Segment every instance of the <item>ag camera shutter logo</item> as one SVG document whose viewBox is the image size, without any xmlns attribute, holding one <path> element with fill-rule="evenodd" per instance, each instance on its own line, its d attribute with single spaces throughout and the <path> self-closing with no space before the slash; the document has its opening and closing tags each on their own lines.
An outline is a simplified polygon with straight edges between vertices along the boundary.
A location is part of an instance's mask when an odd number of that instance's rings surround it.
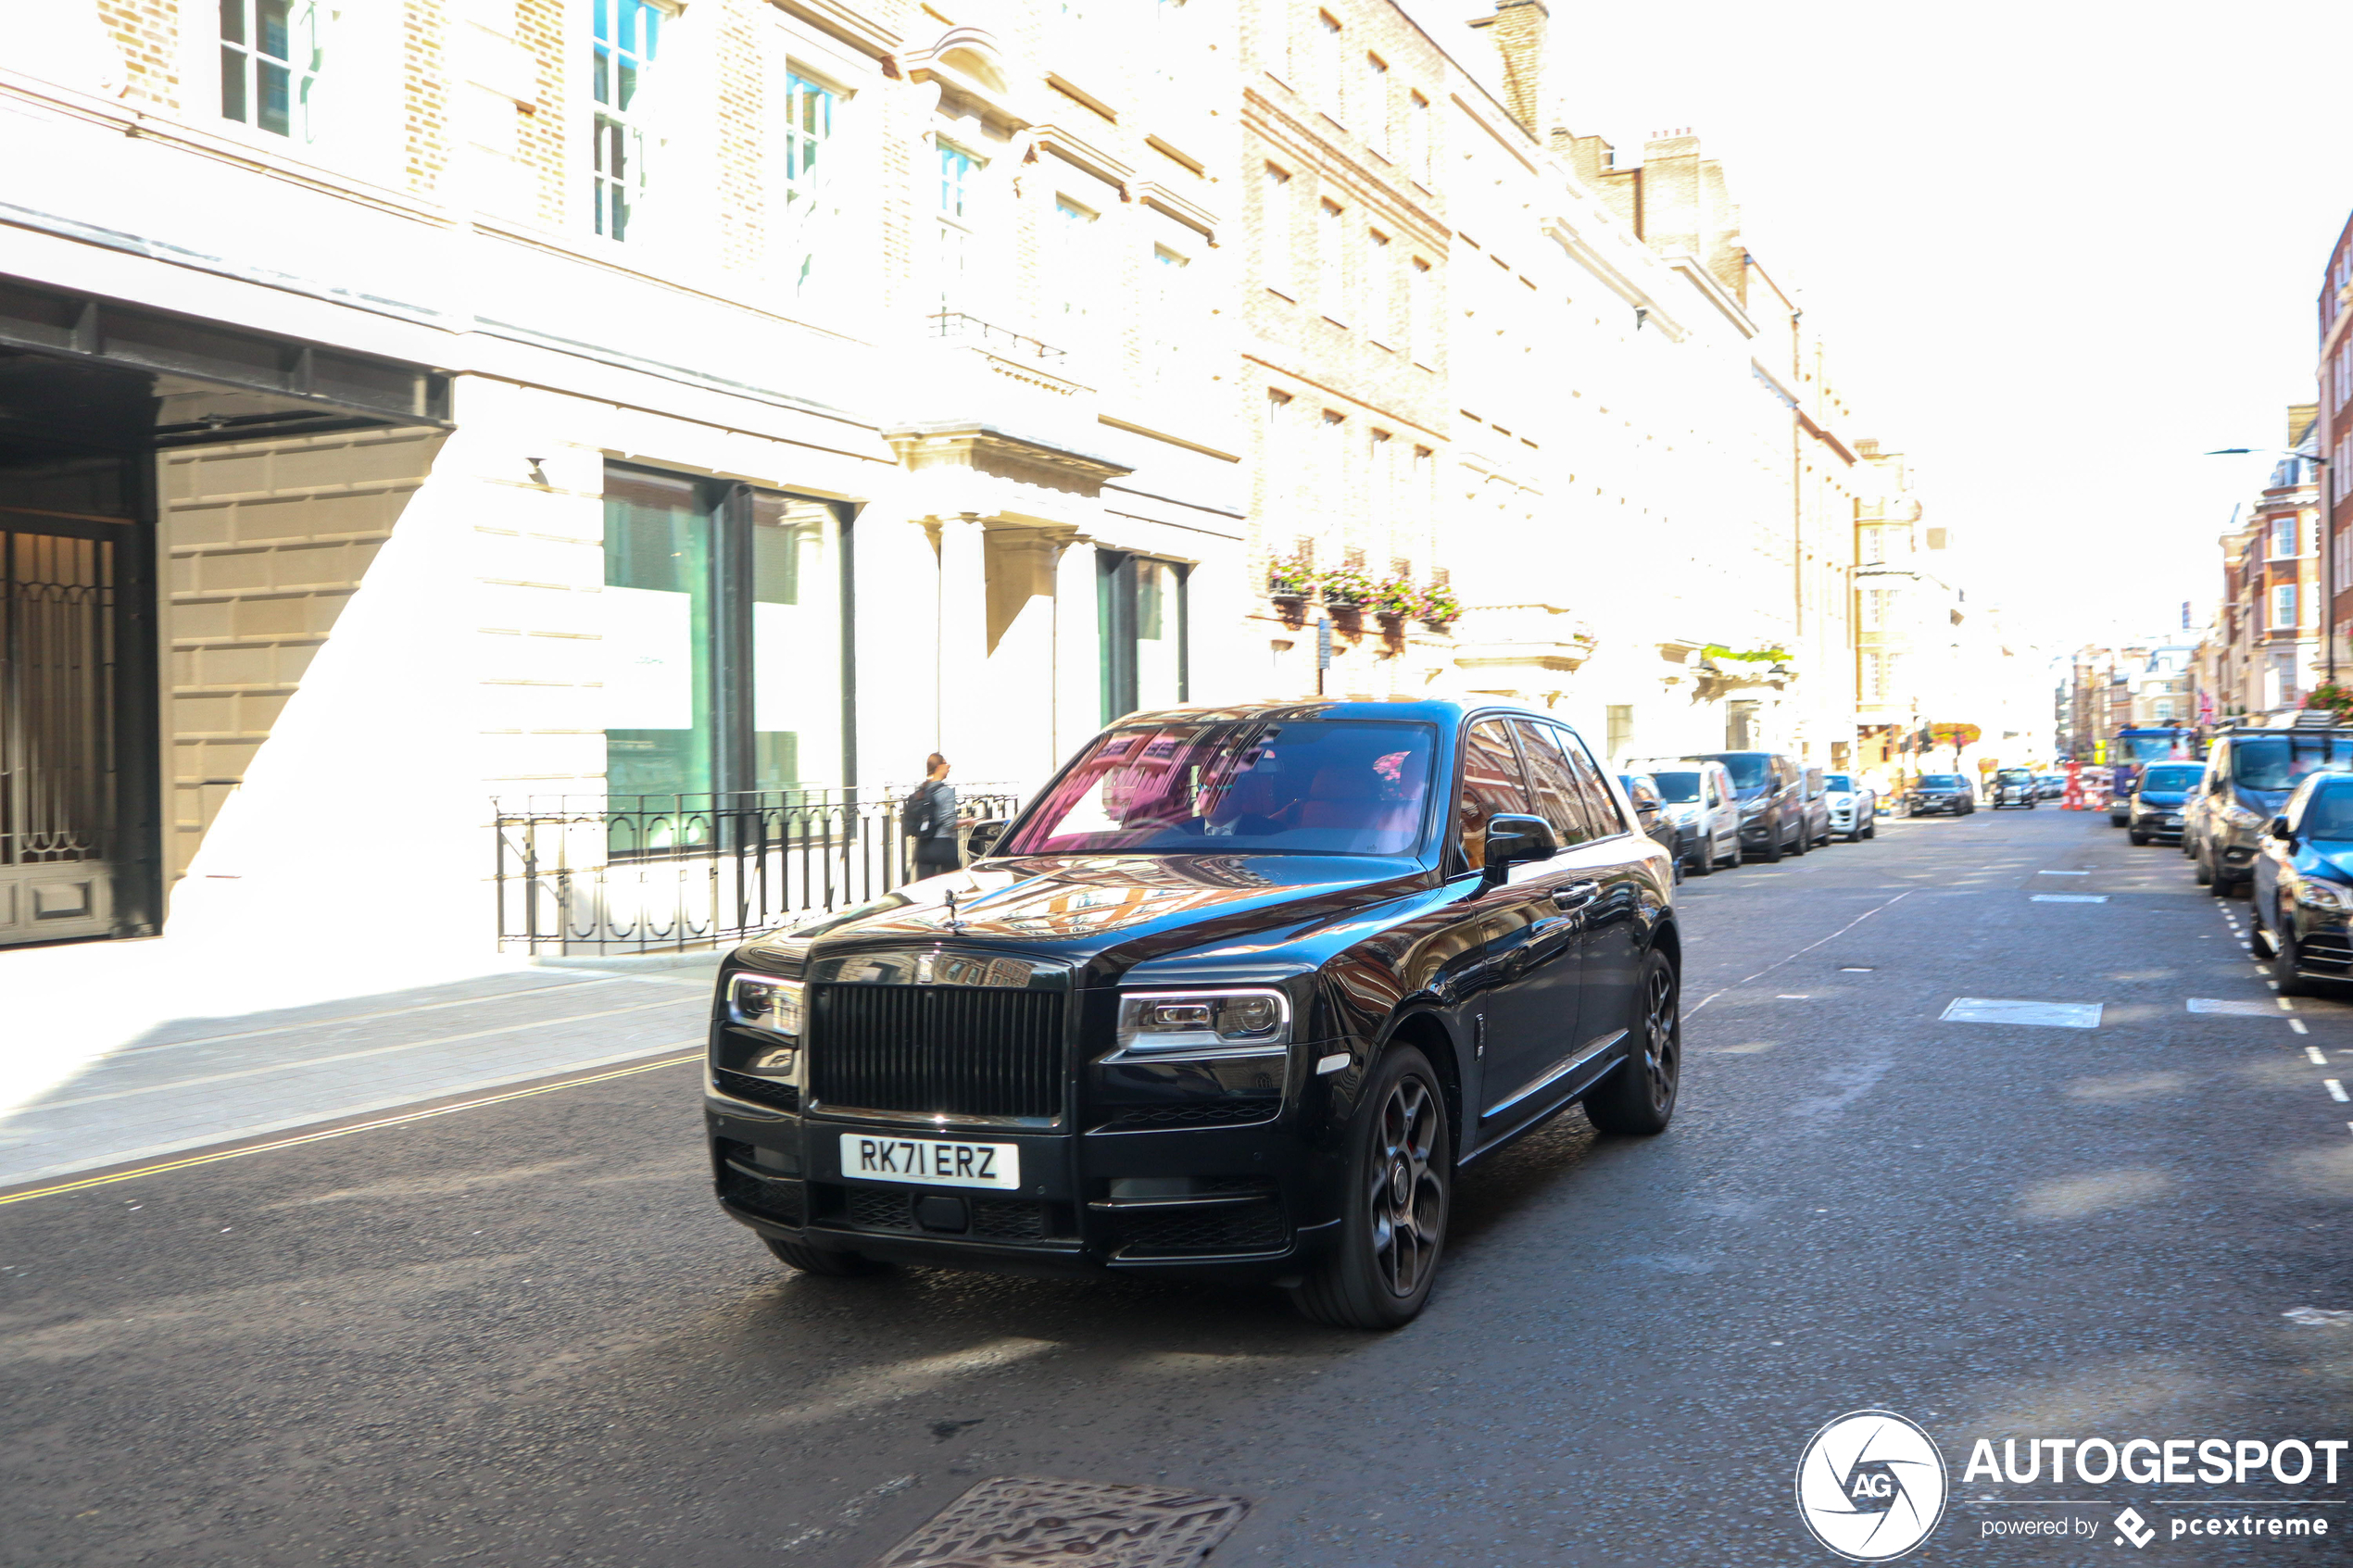
<svg viewBox="0 0 2353 1568">
<path fill-rule="evenodd" d="M 1906 1418 L 1888 1411 L 1866 1410 L 1837 1417 L 1818 1431 L 1806 1447 L 1796 1473 L 1796 1501 L 1806 1526 L 1824 1547 L 1851 1562 L 1878 1562 L 1900 1557 L 1926 1540 L 1939 1523 L 1947 1499 L 1948 1479 L 1942 1454 L 1925 1430 Z"/>
</svg>

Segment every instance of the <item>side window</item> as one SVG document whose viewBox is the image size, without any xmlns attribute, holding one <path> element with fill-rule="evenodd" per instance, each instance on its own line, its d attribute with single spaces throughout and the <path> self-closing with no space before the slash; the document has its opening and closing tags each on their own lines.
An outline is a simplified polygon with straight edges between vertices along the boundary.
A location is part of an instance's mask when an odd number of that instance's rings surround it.
<svg viewBox="0 0 2353 1568">
<path fill-rule="evenodd" d="M 1609 837 L 1633 829 L 1624 819 L 1599 769 L 1579 738 L 1572 733 L 1555 726 L 1552 730 L 1576 775 L 1587 819 L 1593 826 L 1595 837 Z"/>
<path fill-rule="evenodd" d="M 1497 814 L 1526 814 L 1529 809 L 1517 759 L 1504 720 L 1484 720 L 1473 725 L 1465 738 L 1461 793 L 1457 819 L 1463 852 L 1469 870 L 1483 869 L 1487 823 Z"/>
<path fill-rule="evenodd" d="M 1524 752 L 1538 812 L 1556 830 L 1563 847 L 1581 843 L 1598 835 L 1595 822 L 1584 807 L 1579 778 L 1554 731 L 1548 725 L 1524 720 L 1513 721 Z"/>
<path fill-rule="evenodd" d="M 1716 776 L 1713 771 L 1703 771 L 1705 804 L 1710 807 L 1719 806 L 1723 799 Z"/>
</svg>

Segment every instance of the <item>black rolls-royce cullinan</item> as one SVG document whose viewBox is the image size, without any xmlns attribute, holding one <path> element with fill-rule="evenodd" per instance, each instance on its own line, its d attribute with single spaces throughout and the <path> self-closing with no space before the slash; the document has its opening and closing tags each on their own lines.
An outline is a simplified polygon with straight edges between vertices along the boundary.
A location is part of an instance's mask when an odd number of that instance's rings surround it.
<svg viewBox="0 0 2353 1568">
<path fill-rule="evenodd" d="M 1408 1322 L 1423 1306 L 1443 1246 L 1456 1171 L 1577 1102 L 1605 1134 L 1653 1135 L 1667 1126 L 1680 1086 L 1680 949 L 1669 855 L 1639 829 L 1620 789 L 1567 726 L 1531 711 L 1442 702 L 1303 701 L 1131 715 L 1094 738 L 971 865 L 738 947 L 720 973 L 705 1088 L 709 1144 L 721 1205 L 791 1265 L 819 1275 L 861 1273 L 890 1261 L 1044 1273 L 1180 1272 L 1280 1284 L 1316 1320 L 1370 1329 Z"/>
</svg>

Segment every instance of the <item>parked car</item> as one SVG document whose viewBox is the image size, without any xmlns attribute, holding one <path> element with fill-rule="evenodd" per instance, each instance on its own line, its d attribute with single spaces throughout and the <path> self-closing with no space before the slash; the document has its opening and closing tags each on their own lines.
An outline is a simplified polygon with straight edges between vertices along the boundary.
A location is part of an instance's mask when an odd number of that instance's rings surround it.
<svg viewBox="0 0 2353 1568">
<path fill-rule="evenodd" d="M 1735 784 L 1743 851 L 1772 863 L 1780 859 L 1785 851 L 1804 855 L 1811 845 L 1806 828 L 1805 778 L 1797 760 L 1784 754 L 1760 750 L 1743 750 L 1692 755 L 1684 760 L 1721 762 Z"/>
<path fill-rule="evenodd" d="M 1824 775 L 1831 831 L 1844 834 L 1850 843 L 1875 837 L 1878 795 L 1855 773 L 1841 771 Z"/>
<path fill-rule="evenodd" d="M 1920 775 L 1903 797 L 1904 815 L 1910 817 L 1942 813 L 1958 816 L 1972 814 L 1976 806 L 1975 793 L 1968 779 L 1958 773 L 1931 773 Z"/>
<path fill-rule="evenodd" d="M 1709 876 L 1718 866 L 1737 864 L 1741 855 L 1741 837 L 1736 788 L 1728 771 L 1718 762 L 1680 759 L 1636 763 L 1655 780 L 1668 814 L 1688 828 L 1686 872 L 1692 876 Z"/>
<path fill-rule="evenodd" d="M 1680 1094 L 1680 936 L 1667 852 L 1636 828 L 1631 805 L 1572 729 L 1534 711 L 1443 701 L 1356 703 L 1313 700 L 1132 714 L 1085 745 L 975 863 L 739 947 L 722 965 L 707 1062 L 706 1133 L 719 1203 L 788 1264 L 815 1275 L 858 1274 L 890 1261 L 1032 1273 L 1189 1274 L 1276 1282 L 1316 1320 L 1362 1329 L 1396 1326 L 1420 1311 L 1443 1253 L 1455 1173 L 1575 1103 L 1605 1134 L 1653 1135 L 1667 1127 Z"/>
<path fill-rule="evenodd" d="M 1806 844 L 1810 847 L 1828 845 L 1832 840 L 1826 771 L 1819 767 L 1806 767 L 1804 771 L 1804 795 Z"/>
<path fill-rule="evenodd" d="M 2032 774 L 2026 769 L 2003 769 L 1996 771 L 1987 790 L 1987 803 L 1990 809 L 1998 809 L 2007 806 L 2033 809 L 2037 803 L 2039 792 Z"/>
<path fill-rule="evenodd" d="M 2309 773 L 2353 767 L 2353 727 L 2321 725 L 2256 726 L 2224 732 L 2210 746 L 2198 786 L 2186 803 L 2183 817 L 2184 851 L 2196 861 L 2196 880 L 2221 897 L 2237 890 L 2249 877 L 2265 827 L 2282 811 L 2291 791 Z"/>
<path fill-rule="evenodd" d="M 1655 781 L 1649 775 L 1638 772 L 1620 772 L 1617 776 L 1621 788 L 1634 810 L 1639 827 L 1667 851 L 1678 881 L 1684 873 L 1687 857 L 1686 834 L 1681 825 L 1667 813 Z"/>
<path fill-rule="evenodd" d="M 2205 771 L 2202 764 L 2161 762 L 2148 765 L 2140 775 L 2129 800 L 2130 813 L 2128 823 L 2132 844 L 2144 846 L 2153 842 L 2178 842 L 2182 836 L 2184 804 L 2196 788 Z"/>
<path fill-rule="evenodd" d="M 2251 871 L 2250 921 L 2256 951 L 2270 961 L 2271 977 L 2282 996 L 2306 994 L 2312 979 L 2342 981 L 2353 977 L 2353 772 L 2333 771 L 2308 774 L 2265 828 Z"/>
<path fill-rule="evenodd" d="M 2058 799 L 2064 797 L 2066 786 L 2065 774 L 2057 772 L 2046 772 L 2035 774 L 2038 799 Z"/>
</svg>

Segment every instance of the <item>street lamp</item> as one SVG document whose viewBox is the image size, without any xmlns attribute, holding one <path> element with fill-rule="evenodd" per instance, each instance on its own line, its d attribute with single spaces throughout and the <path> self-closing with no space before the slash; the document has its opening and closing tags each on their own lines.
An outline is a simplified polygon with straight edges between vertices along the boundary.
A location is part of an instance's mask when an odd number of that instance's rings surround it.
<svg viewBox="0 0 2353 1568">
<path fill-rule="evenodd" d="M 2331 550 L 2325 547 L 2332 533 L 2331 507 L 2333 498 L 2328 475 L 2332 459 L 2318 455 L 2283 449 L 2257 448 L 2226 448 L 2210 451 L 2205 455 L 2270 455 L 2289 457 L 2314 464 L 2319 472 L 2321 501 L 2318 508 L 2322 524 L 2321 537 L 2324 546 L 2320 552 L 2320 572 L 2322 583 L 2322 625 L 2325 677 L 2328 684 L 2335 685 L 2334 616 L 2334 585 Z"/>
</svg>

